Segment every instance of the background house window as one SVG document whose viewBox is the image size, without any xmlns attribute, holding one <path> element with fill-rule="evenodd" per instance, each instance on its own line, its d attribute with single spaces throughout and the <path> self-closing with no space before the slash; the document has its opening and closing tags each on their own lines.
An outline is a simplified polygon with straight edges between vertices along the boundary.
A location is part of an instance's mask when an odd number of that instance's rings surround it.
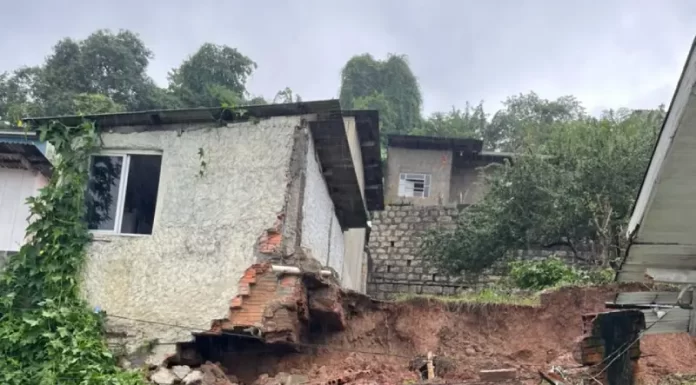
<svg viewBox="0 0 696 385">
<path fill-rule="evenodd" d="M 430 174 L 414 173 L 400 173 L 399 190 L 399 197 L 429 197 L 430 193 L 430 186 L 431 178 Z"/>
<path fill-rule="evenodd" d="M 86 218 L 89 230 L 126 234 L 151 234 L 154 220 L 161 168 L 162 155 L 138 154 L 99 154 L 91 157 L 88 187 L 86 197 L 87 210 Z"/>
</svg>

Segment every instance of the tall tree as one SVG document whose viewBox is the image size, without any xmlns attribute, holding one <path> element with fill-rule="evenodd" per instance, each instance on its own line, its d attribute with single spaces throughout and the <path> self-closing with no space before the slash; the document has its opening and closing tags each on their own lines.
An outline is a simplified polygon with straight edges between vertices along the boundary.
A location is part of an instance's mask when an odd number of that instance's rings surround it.
<svg viewBox="0 0 696 385">
<path fill-rule="evenodd" d="M 436 112 L 422 122 L 421 126 L 410 132 L 413 134 L 419 135 L 449 137 L 458 137 L 481 138 L 488 128 L 487 116 L 481 103 L 474 107 L 467 103 L 463 111 L 454 107 L 448 113 Z"/>
<path fill-rule="evenodd" d="M 235 49 L 230 47 L 206 43 L 201 46 L 198 51 L 183 62 L 178 68 L 173 70 L 169 76 L 170 88 L 188 107 L 218 106 L 222 103 L 227 104 L 235 104 L 242 101 L 247 96 L 245 82 L 257 66 L 252 60 Z"/>
<path fill-rule="evenodd" d="M 0 73 L 0 121 L 11 122 L 15 122 L 22 117 L 31 114 L 36 114 L 40 112 L 36 104 L 32 102 L 33 86 L 36 77 L 40 70 L 36 67 L 23 67 L 11 73 Z"/>
<path fill-rule="evenodd" d="M 347 109 L 362 108 L 369 105 L 379 106 L 381 125 L 381 131 L 386 134 L 393 133 L 407 133 L 420 125 L 422 100 L 420 89 L 416 78 L 412 72 L 405 56 L 390 54 L 386 60 L 377 60 L 368 53 L 352 57 L 343 68 L 340 95 L 340 101 L 343 108 Z"/>
<path fill-rule="evenodd" d="M 113 100 L 106 96 L 101 94 L 79 94 L 74 97 L 72 102 L 74 111 L 78 114 L 88 115 L 89 114 L 112 113 L 125 111 L 125 106 L 115 103 Z"/>
<path fill-rule="evenodd" d="M 513 162 L 494 169 L 487 178 L 489 190 L 481 202 L 468 208 L 453 232 L 434 231 L 423 242 L 423 252 L 451 272 L 479 272 L 504 258 L 513 250 L 562 244 L 575 251 L 578 244 L 590 242 L 596 247 L 592 262 L 606 266 L 613 256 L 618 255 L 623 244 L 621 236 L 653 148 L 659 124 L 664 116 L 664 108 L 658 110 L 638 112 L 624 111 L 608 112 L 600 118 L 561 115 L 552 121 L 538 122 L 546 124 L 543 143 L 523 149 Z"/>
<path fill-rule="evenodd" d="M 510 97 L 503 103 L 504 107 L 493 116 L 491 121 L 482 132 L 482 137 L 488 148 L 496 148 L 508 151 L 516 151 L 526 145 L 531 145 L 543 143 L 554 129 L 556 123 L 570 122 L 586 116 L 585 111 L 579 101 L 571 96 L 564 96 L 554 100 L 543 99 L 533 92 Z"/>
<path fill-rule="evenodd" d="M 301 102 L 302 100 L 301 96 L 293 93 L 292 89 L 288 87 L 277 92 L 273 100 L 273 103 L 294 103 Z"/>
<path fill-rule="evenodd" d="M 70 104 L 77 94 L 101 94 L 130 110 L 139 109 L 148 102 L 143 97 L 155 86 L 146 73 L 147 67 L 153 55 L 136 33 L 125 30 L 114 33 L 107 30 L 98 30 L 81 41 L 66 38 L 58 42 L 40 70 L 33 86 L 35 101 L 39 103 L 46 114 L 59 114 L 73 111 Z"/>
</svg>

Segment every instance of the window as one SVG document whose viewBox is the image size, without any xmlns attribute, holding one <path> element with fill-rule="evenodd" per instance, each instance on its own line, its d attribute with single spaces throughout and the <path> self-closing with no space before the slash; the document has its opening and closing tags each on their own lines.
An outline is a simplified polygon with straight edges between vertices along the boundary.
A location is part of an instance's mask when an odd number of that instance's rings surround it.
<svg viewBox="0 0 696 385">
<path fill-rule="evenodd" d="M 399 189 L 399 197 L 430 197 L 430 182 L 431 178 L 429 174 L 403 173 L 400 174 Z"/>
<path fill-rule="evenodd" d="M 86 218 L 89 229 L 93 231 L 123 234 L 151 234 L 154 220 L 161 168 L 162 155 L 144 154 L 117 154 L 103 153 L 91 157 L 88 186 L 86 196 L 87 211 Z"/>
</svg>

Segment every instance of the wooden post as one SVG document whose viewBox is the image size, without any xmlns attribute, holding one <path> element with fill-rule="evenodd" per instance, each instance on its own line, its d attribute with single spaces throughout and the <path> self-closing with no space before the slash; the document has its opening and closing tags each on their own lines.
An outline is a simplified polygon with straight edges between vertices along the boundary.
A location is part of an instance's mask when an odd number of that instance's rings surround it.
<svg viewBox="0 0 696 385">
<path fill-rule="evenodd" d="M 434 368 L 433 361 L 433 356 L 432 352 L 429 351 L 427 354 L 427 373 L 428 379 L 432 379 L 435 378 Z"/>
<path fill-rule="evenodd" d="M 582 316 L 587 334 L 581 343 L 581 359 L 584 365 L 595 365 L 591 374 L 595 376 L 600 383 L 608 385 L 632 385 L 634 380 L 636 367 L 635 362 L 640 357 L 639 338 L 641 331 L 645 329 L 645 317 L 643 312 L 639 310 L 624 310 Z"/>
<path fill-rule="evenodd" d="M 692 295 L 691 302 L 692 307 L 690 311 L 689 323 L 688 330 L 690 336 L 695 337 L 696 335 L 696 293 L 695 291 Z"/>
</svg>

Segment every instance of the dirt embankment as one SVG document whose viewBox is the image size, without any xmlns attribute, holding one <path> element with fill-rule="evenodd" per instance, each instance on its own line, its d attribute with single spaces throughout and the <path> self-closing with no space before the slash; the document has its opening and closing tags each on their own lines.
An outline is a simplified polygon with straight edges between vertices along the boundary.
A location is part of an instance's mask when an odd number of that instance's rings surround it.
<svg viewBox="0 0 696 385">
<path fill-rule="evenodd" d="M 581 314 L 605 311 L 605 302 L 618 291 L 637 290 L 642 288 L 623 285 L 589 288 L 566 288 L 543 295 L 541 305 L 536 307 L 505 305 L 475 305 L 444 303 L 436 300 L 416 299 L 404 302 L 376 302 L 355 294 L 345 294 L 342 299 L 347 318 L 345 331 L 326 333 L 316 326 L 309 330 L 306 343 L 299 347 L 300 352 L 261 345 L 234 348 L 234 352 L 225 349 L 205 350 L 204 358 L 221 364 L 227 373 L 248 384 L 258 380 L 263 374 L 273 376 L 280 372 L 307 375 L 313 383 L 321 383 L 351 373 L 370 371 L 361 378 L 380 384 L 403 384 L 406 380 L 418 380 L 418 375 L 409 369 L 410 360 L 429 351 L 445 360 L 440 373 L 444 379 L 460 382 L 477 381 L 479 370 L 514 368 L 523 382 L 538 383 L 540 371 L 548 371 L 553 364 L 570 371 L 578 371 L 579 364 L 572 356 L 582 332 Z M 696 344 L 687 334 L 646 336 L 641 343 L 640 378 L 652 385 L 667 374 L 696 372 Z"/>
</svg>

